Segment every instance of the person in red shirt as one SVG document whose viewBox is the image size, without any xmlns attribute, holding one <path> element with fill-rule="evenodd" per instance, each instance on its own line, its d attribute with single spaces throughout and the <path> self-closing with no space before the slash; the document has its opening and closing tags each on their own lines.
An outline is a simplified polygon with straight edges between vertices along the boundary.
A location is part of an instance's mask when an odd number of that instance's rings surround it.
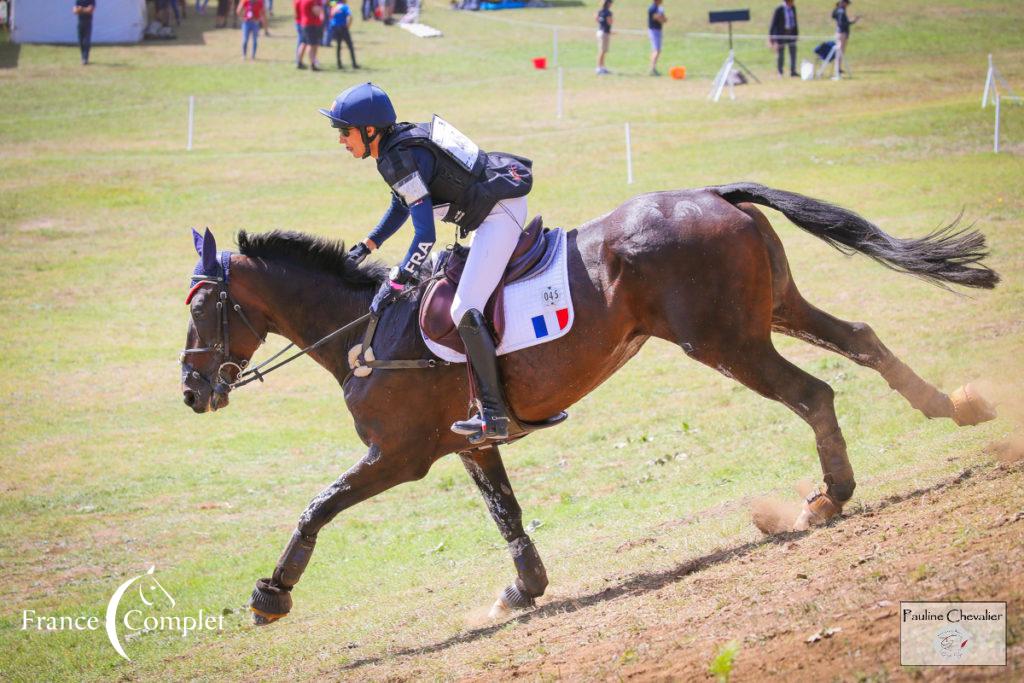
<svg viewBox="0 0 1024 683">
<path fill-rule="evenodd" d="M 296 6 L 299 23 L 302 29 L 302 44 L 298 51 L 297 68 L 306 69 L 303 59 L 308 49 L 310 61 L 310 68 L 314 71 L 320 71 L 317 59 L 317 50 L 323 36 L 323 27 L 324 19 L 323 0 L 298 0 Z"/>
<path fill-rule="evenodd" d="M 246 59 L 249 40 L 252 37 L 252 60 L 256 59 L 257 44 L 260 28 L 265 21 L 264 0 L 239 0 L 235 13 L 242 19 L 242 44 L 243 60 Z"/>
</svg>

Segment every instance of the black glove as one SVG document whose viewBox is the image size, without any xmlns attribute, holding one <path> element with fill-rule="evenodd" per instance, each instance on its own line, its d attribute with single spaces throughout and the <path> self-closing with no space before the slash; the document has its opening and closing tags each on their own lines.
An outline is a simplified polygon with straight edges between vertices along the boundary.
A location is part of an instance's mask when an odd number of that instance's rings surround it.
<svg viewBox="0 0 1024 683">
<path fill-rule="evenodd" d="M 385 307 L 396 300 L 407 287 L 412 286 L 418 283 L 418 278 L 396 265 L 389 273 L 389 277 L 382 284 L 371 303 L 370 310 L 378 316 Z"/>
<path fill-rule="evenodd" d="M 346 253 L 346 261 L 355 266 L 359 265 L 369 255 L 371 251 L 363 242 L 358 242 Z"/>
</svg>

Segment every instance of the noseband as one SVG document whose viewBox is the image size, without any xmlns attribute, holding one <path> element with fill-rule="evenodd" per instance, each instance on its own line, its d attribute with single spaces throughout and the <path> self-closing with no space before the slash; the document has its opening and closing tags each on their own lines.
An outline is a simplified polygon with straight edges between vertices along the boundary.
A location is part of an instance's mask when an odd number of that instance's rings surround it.
<svg viewBox="0 0 1024 683">
<path fill-rule="evenodd" d="M 189 294 L 188 303 L 201 285 L 209 284 L 216 287 L 217 297 L 216 305 L 218 318 L 217 340 L 210 346 L 183 350 L 180 355 L 181 364 L 188 367 L 192 378 L 203 382 L 215 393 L 225 395 L 231 391 L 247 364 L 248 360 L 234 361 L 230 355 L 229 315 L 232 310 L 237 313 L 242 322 L 250 329 L 261 345 L 265 342 L 265 336 L 258 333 L 245 314 L 242 308 L 228 292 L 227 281 L 223 278 L 204 275 L 192 275 L 193 287 Z M 186 364 L 187 357 L 192 354 L 213 353 L 217 368 L 216 375 L 212 381 L 194 368 Z M 235 368 L 235 381 L 229 380 L 223 373 L 231 368 Z"/>
</svg>

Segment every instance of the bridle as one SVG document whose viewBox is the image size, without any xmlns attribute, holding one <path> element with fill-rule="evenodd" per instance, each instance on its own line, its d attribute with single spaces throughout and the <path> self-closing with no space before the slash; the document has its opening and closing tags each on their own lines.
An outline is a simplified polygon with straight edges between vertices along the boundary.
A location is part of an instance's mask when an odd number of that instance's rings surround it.
<svg viewBox="0 0 1024 683">
<path fill-rule="evenodd" d="M 190 376 L 195 380 L 203 382 L 215 393 L 226 395 L 236 386 L 248 363 L 248 360 L 235 360 L 230 355 L 230 341 L 229 322 L 230 312 L 233 310 L 259 341 L 257 348 L 265 342 L 266 335 L 258 333 L 239 303 L 230 295 L 225 278 L 205 275 L 192 275 L 192 289 L 186 302 L 189 303 L 202 285 L 214 285 L 217 298 L 216 305 L 218 320 L 216 341 L 211 345 L 183 350 L 179 358 L 182 366 L 188 368 Z M 217 369 L 215 377 L 211 380 L 186 363 L 188 356 L 203 353 L 213 353 Z M 229 380 L 224 374 L 232 368 L 236 369 L 234 380 Z M 199 328 L 193 316 L 193 324 L 198 333 Z"/>
<path fill-rule="evenodd" d="M 213 345 L 183 350 L 179 357 L 180 362 L 194 380 L 203 382 L 216 394 L 226 395 L 236 388 L 244 386 L 254 381 L 263 382 L 265 375 L 322 346 L 331 340 L 369 321 L 364 337 L 362 348 L 368 349 L 373 339 L 379 318 L 376 314 L 369 312 L 328 334 L 271 367 L 265 368 L 295 345 L 290 343 L 268 359 L 252 367 L 248 367 L 249 360 L 234 360 L 230 355 L 229 319 L 231 311 L 235 312 L 258 340 L 257 350 L 266 340 L 266 334 L 259 334 L 240 305 L 230 294 L 226 277 L 197 274 L 191 277 L 192 285 L 186 303 L 190 302 L 203 284 L 216 286 L 217 296 L 216 308 L 218 317 L 217 338 Z M 403 360 L 368 360 L 361 357 L 358 364 L 374 369 L 419 369 L 446 366 L 451 363 L 429 359 Z M 212 352 L 217 367 L 216 376 L 211 380 L 186 362 L 188 355 Z M 413 291 L 420 289 L 441 275 L 435 275 L 404 291 L 398 298 L 405 298 Z M 235 369 L 235 376 L 232 381 L 225 376 L 225 370 Z M 222 263 L 222 272 L 228 272 Z M 193 324 L 199 333 L 193 317 Z"/>
</svg>

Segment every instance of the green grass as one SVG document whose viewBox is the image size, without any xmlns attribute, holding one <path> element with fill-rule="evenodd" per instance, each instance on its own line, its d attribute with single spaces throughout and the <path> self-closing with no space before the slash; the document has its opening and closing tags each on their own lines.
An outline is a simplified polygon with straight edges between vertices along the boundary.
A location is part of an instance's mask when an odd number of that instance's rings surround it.
<svg viewBox="0 0 1024 683">
<path fill-rule="evenodd" d="M 530 206 L 551 224 L 574 226 L 641 192 L 749 179 L 843 203 L 901 236 L 921 235 L 961 212 L 988 235 L 1003 283 L 997 291 L 956 297 L 861 259 L 846 259 L 773 214 L 801 289 L 812 302 L 843 318 L 868 321 L 891 348 L 923 375 L 948 391 L 971 379 L 988 379 L 996 396 L 1016 400 L 1021 372 L 1024 255 L 1024 108 L 1006 106 L 1003 155 L 991 154 L 992 111 L 979 108 L 988 51 L 1009 81 L 1024 90 L 1024 45 L 1012 27 L 1024 14 L 1014 0 L 903 2 L 865 12 L 849 45 L 855 80 L 804 83 L 773 79 L 773 56 L 760 40 L 738 39 L 738 55 L 765 83 L 737 89 L 737 100 L 710 104 L 704 98 L 725 51 L 723 40 L 681 34 L 707 31 L 705 10 L 731 2 L 671 4 L 661 66 L 687 65 L 687 81 L 647 78 L 645 36 L 626 32 L 613 37 L 609 78 L 593 77 L 593 6 L 474 15 L 429 2 L 424 19 L 446 33 L 431 41 L 356 20 L 355 41 L 364 72 L 297 73 L 290 62 L 294 34 L 284 6 L 261 45 L 261 64 L 240 62 L 237 31 L 212 31 L 212 18 L 190 16 L 179 42 L 94 48 L 94 65 L 82 70 L 74 47 L 0 45 L 0 84 L 0 234 L 4 240 L 0 343 L 0 564 L 3 568 L 0 676 L 13 680 L 339 677 L 345 663 L 441 641 L 465 628 L 464 615 L 484 605 L 514 574 L 501 540 L 457 458 L 446 458 L 421 482 L 398 488 L 347 511 L 323 531 L 289 619 L 265 631 L 249 628 L 242 608 L 255 579 L 268 574 L 307 501 L 364 453 L 333 378 L 305 359 L 235 397 L 227 411 L 197 418 L 181 404 L 176 357 L 184 338 L 186 277 L 195 261 L 187 228 L 210 225 L 225 244 L 236 230 L 300 229 L 350 240 L 364 236 L 386 205 L 387 193 L 371 165 L 348 158 L 315 108 L 364 77 L 389 89 L 403 118 L 419 121 L 439 112 L 487 147 L 533 157 L 537 183 Z M 789 411 L 692 362 L 668 344 L 652 341 L 624 370 L 572 409 L 568 424 L 505 449 L 506 463 L 526 518 L 544 522 L 534 535 L 558 597 L 598 592 L 620 576 L 668 568 L 711 549 L 755 538 L 747 512 L 750 495 L 790 495 L 794 480 L 820 477 L 810 430 Z M 867 370 L 791 339 L 777 340 L 784 354 L 833 386 L 863 501 L 932 481 L 980 457 L 982 444 L 1015 428 L 1008 418 L 971 431 L 923 419 Z M 128 644 L 131 664 L 116 656 L 102 632 L 21 632 L 22 609 L 57 615 L 102 615 L 114 587 L 151 566 L 183 612 L 229 610 L 222 633 L 146 635 Z M 555 74 L 532 70 L 530 58 L 551 53 L 551 31 L 517 21 L 558 24 L 566 90 L 564 119 L 555 119 Z M 644 1 L 616 2 L 617 27 L 642 30 Z M 801 6 L 801 28 L 808 36 L 830 33 L 827 11 Z M 626 186 L 622 125 L 632 123 L 636 183 Z M 185 152 L 187 100 L 196 96 L 196 149 Z M 775 2 L 761 1 L 746 32 L 763 32 Z M 424 677 L 444 677 L 443 657 L 424 655 L 419 662 Z M 400 235 L 381 251 L 390 262 L 406 250 Z"/>
</svg>

